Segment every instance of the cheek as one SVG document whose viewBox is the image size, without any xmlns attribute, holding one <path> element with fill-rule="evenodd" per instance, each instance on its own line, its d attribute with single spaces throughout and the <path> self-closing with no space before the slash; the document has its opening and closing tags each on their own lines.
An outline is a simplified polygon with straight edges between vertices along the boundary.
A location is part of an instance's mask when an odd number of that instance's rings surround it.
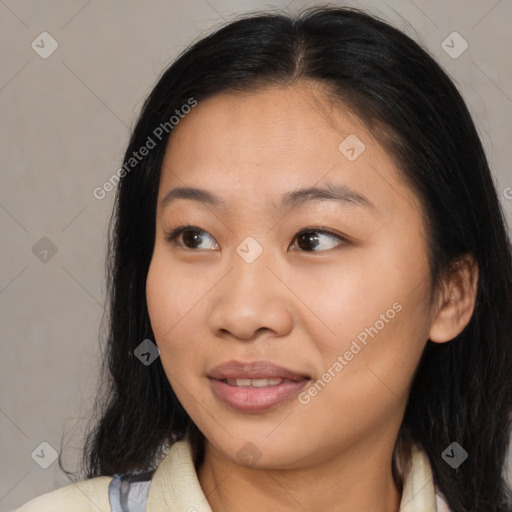
<svg viewBox="0 0 512 512">
<path fill-rule="evenodd" d="M 200 311 L 200 298 L 206 291 L 195 284 L 197 279 L 175 270 L 176 266 L 168 263 L 166 259 L 156 254 L 152 260 L 149 268 L 146 283 L 146 297 L 149 317 L 156 343 L 160 351 L 160 359 L 172 385 L 174 381 L 185 382 L 192 374 L 190 368 L 195 367 L 199 356 L 202 352 L 202 341 L 204 337 L 200 336 L 197 330 L 200 322 L 197 316 Z"/>
<path fill-rule="evenodd" d="M 399 266 L 390 264 L 384 256 L 382 249 L 371 251 L 355 249 L 347 250 L 338 261 L 320 266 L 301 269 L 290 276 L 286 283 L 298 299 L 297 304 L 303 303 L 308 308 L 303 319 L 307 320 L 309 331 L 314 330 L 312 337 L 319 341 L 329 352 L 343 350 L 348 350 L 351 340 L 371 326 L 377 322 L 381 323 L 380 316 L 388 313 L 386 320 L 393 319 L 397 310 L 393 309 L 394 302 L 403 301 L 404 293 L 402 282 L 408 280 L 408 276 L 400 275 Z"/>
<path fill-rule="evenodd" d="M 425 312 L 428 296 L 428 263 L 421 253 L 411 254 L 396 241 L 387 245 L 380 245 L 378 252 L 355 251 L 344 259 L 344 265 L 335 267 L 326 266 L 313 276 L 296 280 L 293 289 L 311 308 L 316 315 L 310 314 L 309 333 L 321 355 L 323 367 L 329 369 L 337 360 L 338 356 L 346 356 L 347 364 L 339 373 L 358 380 L 362 372 L 373 381 L 377 378 L 369 371 L 373 369 L 391 385 L 403 390 L 418 361 L 428 336 L 428 317 Z"/>
<path fill-rule="evenodd" d="M 155 337 L 163 343 L 171 334 L 177 325 L 183 321 L 192 307 L 196 293 L 191 289 L 193 281 L 188 277 L 176 271 L 176 266 L 169 263 L 156 251 L 149 268 L 146 283 L 146 297 L 149 316 Z"/>
<path fill-rule="evenodd" d="M 355 322 L 350 322 L 353 335 L 345 334 L 341 320 L 339 326 L 341 334 L 337 339 L 318 348 L 322 351 L 322 368 L 324 373 L 316 378 L 326 383 L 317 385 L 319 392 L 311 388 L 305 391 L 311 395 L 310 408 L 319 412 L 329 410 L 329 414 L 334 418 L 338 429 L 348 432 L 355 431 L 355 425 L 368 436 L 406 403 L 411 382 L 425 343 L 417 328 L 418 317 L 414 313 L 416 305 L 409 301 L 386 315 L 386 308 L 383 312 L 388 323 L 378 317 L 362 327 Z"/>
<path fill-rule="evenodd" d="M 175 353 L 180 348 L 175 335 L 180 324 L 186 316 L 186 302 L 183 296 L 184 289 L 177 276 L 173 275 L 168 266 L 163 264 L 161 259 L 154 257 L 150 265 L 146 282 L 146 297 L 149 317 L 156 343 L 160 350 L 162 363 L 165 368 L 170 360 L 169 353 Z"/>
</svg>

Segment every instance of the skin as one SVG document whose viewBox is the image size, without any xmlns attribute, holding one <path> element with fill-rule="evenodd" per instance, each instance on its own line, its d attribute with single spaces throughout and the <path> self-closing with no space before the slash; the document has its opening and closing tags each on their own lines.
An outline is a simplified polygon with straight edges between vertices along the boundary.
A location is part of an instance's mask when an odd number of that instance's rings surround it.
<svg viewBox="0 0 512 512">
<path fill-rule="evenodd" d="M 457 277 L 445 282 L 441 292 L 431 294 L 423 212 L 414 193 L 403 181 L 392 159 L 355 115 L 338 103 L 334 104 L 321 86 L 299 82 L 291 86 L 273 87 L 248 93 L 221 94 L 199 103 L 175 128 L 169 140 L 160 180 L 154 251 L 147 279 L 146 293 L 151 324 L 169 382 L 186 411 L 206 437 L 206 460 L 197 470 L 199 481 L 213 512 L 278 510 L 398 512 L 402 489 L 393 482 L 391 468 L 392 454 L 413 376 L 427 339 L 440 343 L 451 340 L 465 327 L 473 312 L 478 272 L 473 260 L 467 257 Z M 366 327 L 372 326 L 397 302 L 403 307 L 322 390 L 305 405 L 294 398 L 270 410 L 257 413 L 235 411 L 214 395 L 207 374 L 216 365 L 234 359 L 241 361 L 267 360 L 310 376 L 315 383 Z M 300 187 L 322 186 L 329 182 L 346 185 L 371 201 L 372 208 L 329 200 L 306 203 L 293 209 L 277 207 L 283 194 Z M 225 209 L 190 199 L 177 199 L 164 207 L 160 203 L 167 192 L 177 186 L 201 187 L 225 199 Z M 171 242 L 164 237 L 175 228 L 189 223 L 204 230 L 198 249 L 184 235 Z M 365 143 L 365 150 L 352 162 L 337 147 L 351 133 Z M 235 250 L 250 235 L 264 251 L 249 264 Z M 298 244 L 297 233 L 312 226 L 342 235 L 346 241 L 318 231 L 318 242 Z M 256 446 L 261 458 L 254 464 L 239 459 L 237 452 L 249 442 Z"/>
</svg>

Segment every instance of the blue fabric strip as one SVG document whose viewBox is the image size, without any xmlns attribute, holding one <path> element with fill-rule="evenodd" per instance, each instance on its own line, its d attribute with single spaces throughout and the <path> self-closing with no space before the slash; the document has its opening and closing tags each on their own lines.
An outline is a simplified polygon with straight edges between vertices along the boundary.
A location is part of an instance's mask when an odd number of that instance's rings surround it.
<svg viewBox="0 0 512 512">
<path fill-rule="evenodd" d="M 108 488 L 111 512 L 145 512 L 149 489 L 151 484 L 151 477 L 152 473 L 142 475 L 129 475 L 115 474 Z"/>
</svg>

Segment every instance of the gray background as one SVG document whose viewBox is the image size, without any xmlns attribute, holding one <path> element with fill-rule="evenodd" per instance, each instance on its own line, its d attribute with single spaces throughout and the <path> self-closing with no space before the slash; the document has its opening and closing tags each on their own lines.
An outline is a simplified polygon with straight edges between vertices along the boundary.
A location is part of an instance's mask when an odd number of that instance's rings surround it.
<svg viewBox="0 0 512 512">
<path fill-rule="evenodd" d="M 265 4 L 254 1 L 219 0 L 127 1 L 72 0 L 64 1 L 0 0 L 0 156 L 1 160 L 0 225 L 2 232 L 0 280 L 0 310 L 2 330 L 2 356 L 0 360 L 0 428 L 1 438 L 0 511 L 9 511 L 33 497 L 70 482 L 55 462 L 44 470 L 30 456 L 45 441 L 59 451 L 62 434 L 66 439 L 65 460 L 72 469 L 80 452 L 82 431 L 94 397 L 99 364 L 98 334 L 105 296 L 104 265 L 107 222 L 113 205 L 114 191 L 101 201 L 91 194 L 119 169 L 131 127 L 143 100 L 166 65 L 192 41 L 241 12 L 270 6 L 292 10 L 319 2 L 284 1 Z M 343 3 L 366 8 L 388 20 L 425 46 L 454 79 L 470 108 L 484 142 L 509 224 L 512 213 L 512 143 L 512 72 L 510 64 L 512 0 L 494 0 L 393 0 Z M 44 60 L 30 45 L 44 31 L 49 32 L 59 45 L 54 53 Z M 456 30 L 470 45 L 457 59 L 452 57 L 441 47 L 444 40 Z M 47 237 L 58 251 L 53 255 L 32 249 L 49 247 Z M 49 448 L 43 447 L 44 460 L 51 461 Z M 460 50 L 460 42 L 447 43 Z"/>
</svg>

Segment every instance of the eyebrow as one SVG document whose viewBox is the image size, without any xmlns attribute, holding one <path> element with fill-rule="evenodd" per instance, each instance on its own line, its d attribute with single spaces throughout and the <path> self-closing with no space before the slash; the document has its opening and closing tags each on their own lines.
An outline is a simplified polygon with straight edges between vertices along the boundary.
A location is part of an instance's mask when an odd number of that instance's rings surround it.
<svg viewBox="0 0 512 512">
<path fill-rule="evenodd" d="M 370 209 L 375 209 L 375 205 L 365 196 L 345 185 L 329 183 L 320 187 L 301 188 L 287 192 L 282 196 L 280 205 L 272 204 L 276 208 L 288 208 L 293 209 L 304 204 L 325 201 L 335 201 L 343 204 L 363 207 Z M 221 197 L 207 190 L 194 187 L 176 187 L 167 192 L 161 201 L 161 209 L 178 199 L 185 199 L 194 200 L 216 208 L 226 208 L 227 204 Z"/>
</svg>

